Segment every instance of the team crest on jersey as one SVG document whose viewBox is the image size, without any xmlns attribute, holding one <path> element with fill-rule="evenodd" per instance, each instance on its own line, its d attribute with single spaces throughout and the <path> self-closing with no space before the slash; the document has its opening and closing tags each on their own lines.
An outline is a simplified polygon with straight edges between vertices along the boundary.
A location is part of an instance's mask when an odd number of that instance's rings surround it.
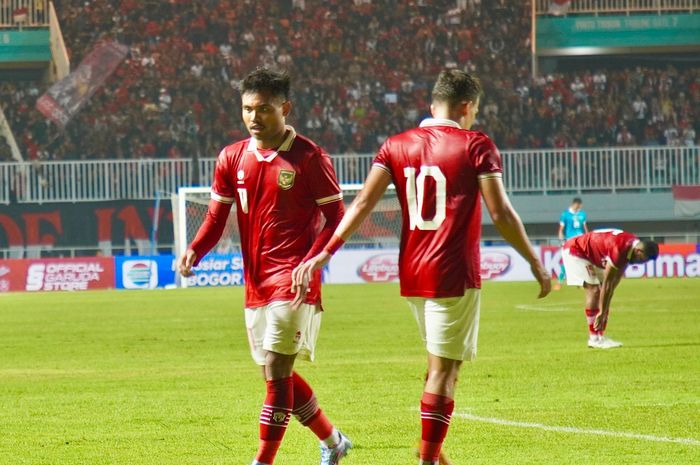
<svg viewBox="0 0 700 465">
<path fill-rule="evenodd" d="M 278 177 L 278 184 L 281 189 L 286 190 L 290 189 L 294 185 L 295 175 L 295 171 L 289 170 L 280 170 Z"/>
</svg>

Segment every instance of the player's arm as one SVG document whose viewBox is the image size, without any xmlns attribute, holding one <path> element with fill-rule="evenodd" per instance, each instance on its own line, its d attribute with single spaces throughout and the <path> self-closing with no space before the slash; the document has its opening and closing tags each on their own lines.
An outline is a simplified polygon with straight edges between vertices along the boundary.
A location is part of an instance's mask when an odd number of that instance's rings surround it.
<svg viewBox="0 0 700 465">
<path fill-rule="evenodd" d="M 559 225 L 558 236 L 559 240 L 563 243 L 564 239 L 564 224 L 560 222 Z"/>
<path fill-rule="evenodd" d="M 610 308 L 610 304 L 615 290 L 623 275 L 623 270 L 616 267 L 610 262 L 608 262 L 604 271 L 603 281 L 601 285 L 599 305 L 600 311 L 594 323 L 594 329 L 598 330 L 604 327 L 605 323 L 607 320 Z"/>
<path fill-rule="evenodd" d="M 381 198 L 391 181 L 391 176 L 386 170 L 375 165 L 371 169 L 365 181 L 364 186 L 345 213 L 330 239 L 320 253 L 303 262 L 295 268 L 292 274 L 292 290 L 297 293 L 292 305 L 294 309 L 300 304 L 311 276 L 314 271 L 321 268 L 327 264 L 331 257 L 359 227 Z"/>
<path fill-rule="evenodd" d="M 521 220 L 509 201 L 500 177 L 484 177 L 479 179 L 479 186 L 487 208 L 496 228 L 508 243 L 530 264 L 532 272 L 540 286 L 539 298 L 546 296 L 551 290 L 551 278 L 540 261 L 531 244 Z"/>
<path fill-rule="evenodd" d="M 321 252 L 324 247 L 331 238 L 337 227 L 340 223 L 343 217 L 345 210 L 343 202 L 340 199 L 335 201 L 321 205 L 319 207 L 325 219 L 324 225 L 322 229 L 319 233 L 311 248 L 302 261 L 304 262 Z"/>
<path fill-rule="evenodd" d="M 589 232 L 589 228 L 588 227 L 587 222 L 584 221 L 583 225 L 584 229 L 584 233 L 588 233 Z"/>
<path fill-rule="evenodd" d="M 221 237 L 223 233 L 232 204 L 222 202 L 212 199 L 209 203 L 207 213 L 204 221 L 200 227 L 195 238 L 190 245 L 187 250 L 180 258 L 178 262 L 178 270 L 183 277 L 193 276 L 192 267 L 196 266 L 203 257 L 214 247 Z"/>
</svg>

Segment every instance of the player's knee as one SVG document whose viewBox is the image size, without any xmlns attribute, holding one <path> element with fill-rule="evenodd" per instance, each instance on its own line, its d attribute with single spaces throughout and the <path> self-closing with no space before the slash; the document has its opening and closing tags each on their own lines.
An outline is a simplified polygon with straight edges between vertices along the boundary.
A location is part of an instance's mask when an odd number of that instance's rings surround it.
<svg viewBox="0 0 700 465">
<path fill-rule="evenodd" d="M 428 382 L 445 386 L 454 386 L 457 380 L 459 371 L 459 364 L 446 364 L 432 367 L 428 370 L 427 377 Z"/>
<path fill-rule="evenodd" d="M 293 370 L 294 362 L 296 355 L 288 355 L 269 351 L 266 353 L 265 364 L 265 369 L 266 379 L 279 379 L 291 376 Z"/>
</svg>

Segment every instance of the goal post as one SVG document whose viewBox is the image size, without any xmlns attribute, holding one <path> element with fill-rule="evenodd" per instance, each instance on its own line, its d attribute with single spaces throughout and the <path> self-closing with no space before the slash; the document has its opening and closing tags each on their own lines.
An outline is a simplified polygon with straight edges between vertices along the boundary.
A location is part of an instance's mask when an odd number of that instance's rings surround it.
<svg viewBox="0 0 700 465">
<path fill-rule="evenodd" d="M 386 192 L 365 221 L 347 242 L 345 248 L 398 248 L 402 218 L 398 200 L 395 193 L 394 186 L 390 185 Z M 172 203 L 174 234 L 174 252 L 177 258 L 185 253 L 205 218 L 210 198 L 210 187 L 181 187 L 172 197 Z M 220 254 L 241 253 L 241 247 L 236 218 L 236 205 L 234 202 L 221 238 L 211 252 Z M 362 188 L 362 184 L 341 184 L 345 206 L 349 206 Z M 186 280 L 182 279 L 179 284 L 184 287 L 188 286 Z"/>
</svg>

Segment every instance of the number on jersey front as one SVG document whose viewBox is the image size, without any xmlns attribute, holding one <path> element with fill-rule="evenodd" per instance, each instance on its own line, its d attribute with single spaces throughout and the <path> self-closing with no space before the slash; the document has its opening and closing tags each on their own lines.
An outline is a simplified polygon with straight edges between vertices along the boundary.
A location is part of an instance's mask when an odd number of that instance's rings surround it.
<svg viewBox="0 0 700 465">
<path fill-rule="evenodd" d="M 416 177 L 416 169 L 412 167 L 404 167 L 404 174 L 407 178 L 406 185 L 406 193 L 409 216 L 410 229 L 414 230 L 417 228 L 421 230 L 437 230 L 440 225 L 445 220 L 446 214 L 446 178 L 438 166 L 421 166 L 418 174 Z M 422 215 L 426 192 L 426 178 L 432 177 L 435 183 L 435 214 L 433 218 L 426 220 Z"/>
</svg>

